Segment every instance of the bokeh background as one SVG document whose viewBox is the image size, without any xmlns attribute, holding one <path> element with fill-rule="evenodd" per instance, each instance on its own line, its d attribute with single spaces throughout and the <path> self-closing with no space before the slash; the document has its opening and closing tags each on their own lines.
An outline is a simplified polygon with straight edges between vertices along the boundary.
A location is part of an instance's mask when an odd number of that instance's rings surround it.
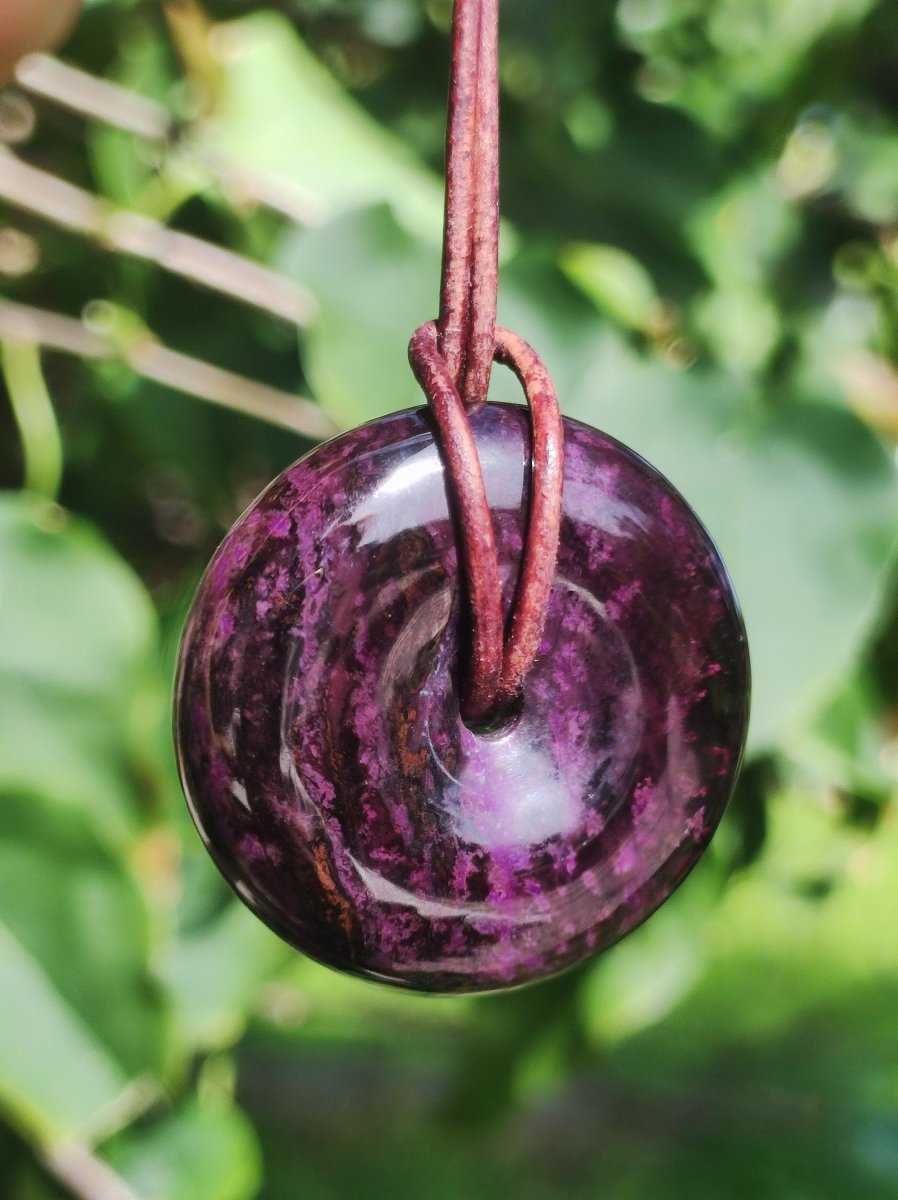
<svg viewBox="0 0 898 1200">
<path fill-rule="evenodd" d="M 886 0 L 508 0 L 503 6 L 503 320 L 536 344 L 554 374 L 566 412 L 616 434 L 658 465 L 697 507 L 724 552 L 744 604 L 754 658 L 755 698 L 749 757 L 730 812 L 701 867 L 648 924 L 603 958 L 548 984 L 494 999 L 438 1001 L 398 995 L 328 973 L 286 949 L 236 902 L 207 859 L 181 802 L 169 739 L 169 691 L 178 636 L 193 587 L 223 531 L 268 480 L 328 432 L 419 401 L 404 355 L 409 334 L 436 309 L 449 0 L 93 0 L 60 58 L 83 75 L 30 59 L 0 100 L 0 876 L 0 1194 L 9 1200 L 254 1200 L 477 1197 L 732 1200 L 892 1200 L 898 1193 L 898 586 L 892 554 L 898 508 L 898 7 Z M 516 398 L 497 373 L 494 396 Z"/>
</svg>

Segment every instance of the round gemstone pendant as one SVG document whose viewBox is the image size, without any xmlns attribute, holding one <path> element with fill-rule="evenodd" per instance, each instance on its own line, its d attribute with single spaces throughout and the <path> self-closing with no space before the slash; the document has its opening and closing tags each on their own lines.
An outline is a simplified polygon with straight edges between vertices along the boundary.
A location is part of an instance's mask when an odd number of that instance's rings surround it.
<svg viewBox="0 0 898 1200">
<path fill-rule="evenodd" d="M 226 878 L 257 915 L 297 948 L 332 967 L 390 984 L 432 992 L 477 992 L 523 984 L 571 966 L 616 942 L 657 908 L 695 866 L 719 822 L 735 781 L 747 727 L 749 670 L 744 629 L 726 573 L 705 529 L 672 486 L 632 451 L 581 423 L 565 420 L 565 473 L 561 543 L 543 642 L 519 707 L 492 728 L 467 728 L 459 713 L 459 673 L 465 665 L 465 606 L 443 466 L 424 410 L 382 418 L 319 447 L 279 477 L 228 534 L 201 583 L 182 646 L 177 687 L 176 732 L 182 779 L 199 832 Z M 526 409 L 489 404 L 471 417 L 496 530 L 507 610 L 514 594 L 527 510 L 529 427 Z"/>
</svg>

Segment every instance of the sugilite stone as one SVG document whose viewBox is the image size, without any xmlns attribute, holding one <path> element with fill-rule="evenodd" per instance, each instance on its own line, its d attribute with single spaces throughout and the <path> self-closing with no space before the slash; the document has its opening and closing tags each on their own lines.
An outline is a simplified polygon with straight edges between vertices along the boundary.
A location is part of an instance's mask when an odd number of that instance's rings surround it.
<svg viewBox="0 0 898 1200">
<path fill-rule="evenodd" d="M 567 420 L 562 542 L 541 651 L 518 710 L 496 729 L 468 729 L 459 716 L 458 670 L 463 670 L 465 615 L 444 474 L 426 411 L 383 418 L 321 446 L 278 478 L 230 531 L 204 577 L 187 624 L 177 682 L 176 731 L 182 780 L 198 830 L 223 874 L 246 903 L 276 932 L 317 961 L 360 976 L 423 991 L 476 992 L 523 984 L 571 966 L 617 941 L 661 904 L 696 864 L 721 818 L 734 783 L 746 733 L 749 671 L 744 629 L 723 566 L 704 528 L 671 485 L 626 447 L 579 423 Z M 472 419 L 497 531 L 506 606 L 513 596 L 527 505 L 528 416 L 522 408 L 490 404 Z"/>
</svg>

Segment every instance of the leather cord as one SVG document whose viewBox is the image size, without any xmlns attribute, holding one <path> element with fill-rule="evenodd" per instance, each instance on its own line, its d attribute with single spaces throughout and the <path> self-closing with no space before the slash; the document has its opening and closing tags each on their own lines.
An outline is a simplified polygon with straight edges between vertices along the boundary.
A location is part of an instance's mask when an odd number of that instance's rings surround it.
<svg viewBox="0 0 898 1200">
<path fill-rule="evenodd" d="M 563 424 L 554 387 L 540 356 L 520 336 L 496 326 L 499 224 L 499 153 L 498 0 L 456 0 L 453 21 L 453 48 L 447 141 L 445 225 L 439 320 L 423 325 L 411 339 L 408 356 L 434 417 L 447 478 L 457 509 L 461 542 L 459 561 L 465 574 L 471 623 L 470 660 L 462 684 L 462 715 L 470 722 L 484 721 L 510 706 L 520 695 L 540 648 L 556 565 L 561 523 L 564 446 Z M 531 413 L 531 474 L 525 543 L 515 597 L 507 624 L 504 615 L 495 531 L 468 414 L 486 402 L 493 361 L 508 365 L 521 382 Z"/>
</svg>

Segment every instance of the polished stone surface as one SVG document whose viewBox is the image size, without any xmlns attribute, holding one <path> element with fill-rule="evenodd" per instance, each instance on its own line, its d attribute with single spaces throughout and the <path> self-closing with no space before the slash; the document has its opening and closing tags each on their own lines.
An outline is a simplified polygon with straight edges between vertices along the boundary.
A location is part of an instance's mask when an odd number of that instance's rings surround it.
<svg viewBox="0 0 898 1200">
<path fill-rule="evenodd" d="M 198 829 L 222 872 L 245 902 L 279 934 L 316 959 L 356 975 L 428 991 L 481 991 L 519 984 L 568 967 L 614 943 L 658 907 L 696 864 L 720 820 L 734 783 L 748 720 L 748 662 L 744 631 L 727 578 L 706 532 L 673 488 L 632 452 L 586 426 L 567 420 L 562 546 L 542 647 L 519 713 L 494 731 L 471 731 L 459 718 L 456 666 L 464 660 L 455 544 L 441 464 L 424 412 L 405 412 L 374 422 L 321 447 L 278 478 L 230 532 L 209 567 L 188 622 L 178 673 L 176 728 L 182 779 Z M 490 404 L 472 419 L 499 539 L 506 607 L 513 590 L 526 502 L 527 415 L 524 409 Z"/>
</svg>

